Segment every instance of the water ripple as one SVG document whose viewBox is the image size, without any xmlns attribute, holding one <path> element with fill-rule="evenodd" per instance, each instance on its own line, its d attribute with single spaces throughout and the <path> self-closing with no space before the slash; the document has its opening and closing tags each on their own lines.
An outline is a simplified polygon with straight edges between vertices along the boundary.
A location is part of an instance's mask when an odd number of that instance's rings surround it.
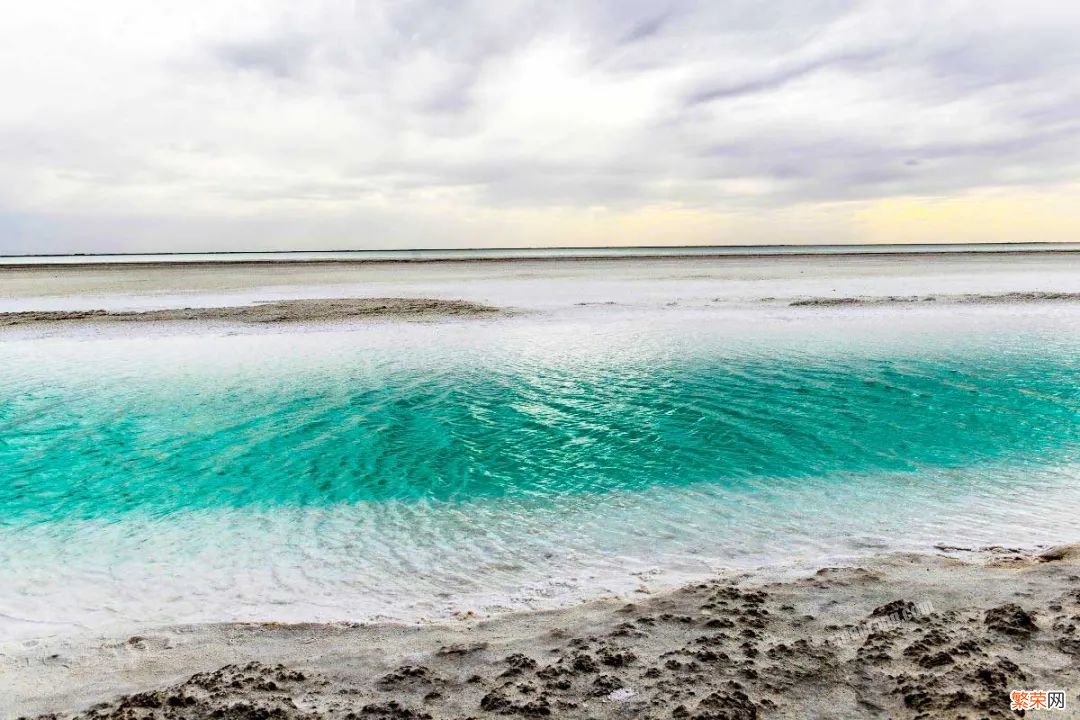
<svg viewBox="0 0 1080 720">
<path fill-rule="evenodd" d="M 85 372 L 75 354 L 42 364 L 5 346 L 7 374 L 0 381 L 0 615 L 52 622 L 168 621 L 441 616 L 458 609 L 542 605 L 734 565 L 785 562 L 947 541 L 996 543 L 1061 539 L 1075 530 L 1080 454 L 1080 362 L 1071 343 L 1032 345 L 1013 338 L 945 353 L 914 347 L 835 353 L 769 344 L 687 353 L 672 337 L 611 339 L 611 352 L 529 344 L 422 355 L 338 337 L 333 364 L 281 365 L 279 353 L 219 370 L 167 372 L 156 345 L 140 359 L 126 353 Z M 225 353 L 232 339 L 206 341 Z"/>
</svg>

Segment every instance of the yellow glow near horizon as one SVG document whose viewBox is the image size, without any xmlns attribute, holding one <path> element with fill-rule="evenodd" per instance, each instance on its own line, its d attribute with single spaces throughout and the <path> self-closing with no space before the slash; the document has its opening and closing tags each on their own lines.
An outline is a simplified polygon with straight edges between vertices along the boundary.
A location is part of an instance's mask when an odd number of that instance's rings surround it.
<svg viewBox="0 0 1080 720">
<path fill-rule="evenodd" d="M 869 203 L 853 214 L 855 235 L 868 243 L 1071 242 L 1080 241 L 1080 186 L 1067 186 L 1041 191 L 1017 191 L 999 190 L 948 198 L 890 198 Z"/>
<path fill-rule="evenodd" d="M 743 208 L 731 212 L 673 205 L 655 205 L 634 209 L 596 208 L 502 209 L 498 210 L 462 207 L 449 212 L 460 222 L 472 227 L 478 239 L 492 240 L 487 245 L 551 245 L 581 246 L 684 245 L 975 243 L 1030 242 L 1080 242 L 1080 186 L 1070 185 L 1036 190 L 995 190 L 952 197 L 895 197 L 873 200 L 795 205 L 779 208 Z"/>
</svg>

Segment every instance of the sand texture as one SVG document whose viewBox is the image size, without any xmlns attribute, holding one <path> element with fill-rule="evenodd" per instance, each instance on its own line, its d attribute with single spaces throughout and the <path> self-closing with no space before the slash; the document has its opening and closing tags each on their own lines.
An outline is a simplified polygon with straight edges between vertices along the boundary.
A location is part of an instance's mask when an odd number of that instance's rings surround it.
<svg viewBox="0 0 1080 720">
<path fill-rule="evenodd" d="M 248 323 L 328 322 L 367 318 L 424 319 L 452 316 L 473 316 L 494 315 L 503 312 L 497 308 L 466 301 L 423 298 L 395 298 L 301 299 L 263 302 L 242 306 L 164 309 L 139 311 L 81 310 L 29 311 L 0 313 L 0 326 L 14 326 L 68 322 L 139 322 L 214 321 Z"/>
<path fill-rule="evenodd" d="M 864 297 L 819 297 L 796 300 L 788 304 L 793 307 L 824 306 L 849 306 L 899 304 L 926 302 L 991 304 L 996 303 L 1018 303 L 1080 301 L 1080 293 L 1064 292 L 1007 292 L 995 294 L 971 293 L 967 294 L 935 296 L 931 295 Z"/>
<path fill-rule="evenodd" d="M 535 717 L 574 718 L 681 718 L 701 720 L 751 720 L 755 718 L 1010 718 L 1009 692 L 1016 689 L 1065 690 L 1070 714 L 1080 703 L 1080 552 L 1066 547 L 1040 553 L 998 548 L 970 551 L 953 547 L 939 555 L 888 555 L 855 566 L 827 568 L 805 578 L 777 581 L 746 575 L 715 579 L 668 593 L 594 602 L 562 610 L 427 626 L 234 624 L 169 628 L 113 640 L 48 642 L 5 649 L 0 668 L 0 685 L 9 689 L 9 717 L 51 712 L 62 718 L 352 718 L 391 719 Z"/>
</svg>

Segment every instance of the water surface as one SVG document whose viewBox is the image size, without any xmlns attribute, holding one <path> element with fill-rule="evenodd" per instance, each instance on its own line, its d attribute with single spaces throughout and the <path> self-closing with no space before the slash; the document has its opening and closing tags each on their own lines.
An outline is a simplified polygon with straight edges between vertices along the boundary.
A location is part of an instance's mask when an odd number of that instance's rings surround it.
<svg viewBox="0 0 1080 720">
<path fill-rule="evenodd" d="M 1075 529 L 1080 441 L 1079 345 L 1067 317 L 967 310 L 981 316 L 955 325 L 883 311 L 793 322 L 794 315 L 742 317 L 689 313 L 579 320 L 503 320 L 236 335 L 203 333 L 139 337 L 111 335 L 26 339 L 0 345 L 0 612 L 11 628 L 234 619 L 331 619 L 437 617 L 456 610 L 537 606 L 735 566 L 818 561 L 885 549 L 925 549 L 933 543 L 1056 541 Z"/>
</svg>

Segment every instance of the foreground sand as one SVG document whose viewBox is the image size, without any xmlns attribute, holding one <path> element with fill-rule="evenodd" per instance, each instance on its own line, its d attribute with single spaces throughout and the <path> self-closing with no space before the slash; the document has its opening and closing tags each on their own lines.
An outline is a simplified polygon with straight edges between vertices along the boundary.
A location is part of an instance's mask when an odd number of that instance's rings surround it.
<svg viewBox="0 0 1080 720">
<path fill-rule="evenodd" d="M 799 580 L 769 581 L 748 574 L 718 579 L 663 594 L 642 593 L 629 600 L 595 602 L 554 612 L 514 614 L 484 621 L 465 618 L 453 625 L 403 626 L 245 624 L 177 627 L 107 641 L 65 640 L 7 644 L 0 660 L 0 686 L 6 689 L 5 718 L 48 712 L 84 718 L 492 718 L 496 717 L 749 719 L 758 718 L 1011 718 L 1009 695 L 1013 689 L 1065 690 L 1069 709 L 1028 713 L 1029 717 L 1077 717 L 1080 712 L 1080 548 L 1071 546 L 1050 551 L 944 549 L 939 555 L 889 555 L 851 567 L 826 568 Z"/>
</svg>

